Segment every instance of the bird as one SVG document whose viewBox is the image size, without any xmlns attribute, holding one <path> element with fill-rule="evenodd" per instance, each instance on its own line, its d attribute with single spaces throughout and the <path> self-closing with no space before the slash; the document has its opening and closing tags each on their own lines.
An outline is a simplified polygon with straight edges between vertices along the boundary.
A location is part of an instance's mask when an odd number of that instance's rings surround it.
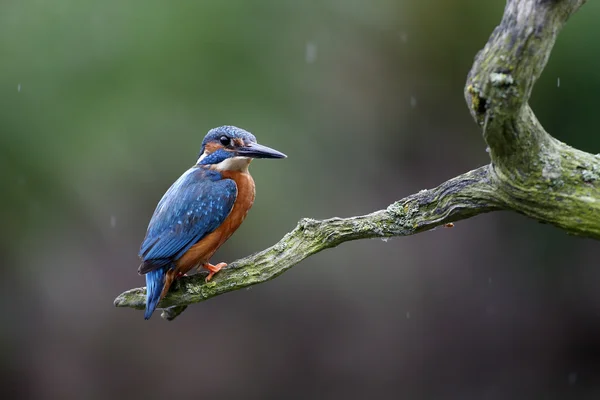
<svg viewBox="0 0 600 400">
<path fill-rule="evenodd" d="M 149 223 L 145 237 L 140 247 L 139 256 L 142 260 L 137 272 L 146 278 L 146 304 L 144 318 L 149 320 L 159 303 L 166 295 L 175 279 L 194 269 L 206 268 L 209 272 L 207 282 L 227 263 L 210 264 L 210 259 L 217 250 L 240 226 L 254 202 L 255 194 L 255 184 L 247 169 L 252 159 L 279 159 L 288 157 L 279 151 L 257 143 L 256 137 L 246 130 L 233 126 L 220 126 L 209 131 L 204 138 L 196 164 L 183 173 L 169 188 L 158 203 Z"/>
</svg>

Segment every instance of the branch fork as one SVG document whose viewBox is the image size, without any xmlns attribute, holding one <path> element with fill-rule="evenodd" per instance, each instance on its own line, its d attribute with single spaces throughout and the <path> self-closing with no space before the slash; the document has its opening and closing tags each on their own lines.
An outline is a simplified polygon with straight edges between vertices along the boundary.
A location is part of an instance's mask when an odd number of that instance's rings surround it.
<svg viewBox="0 0 600 400">
<path fill-rule="evenodd" d="M 570 16 L 584 4 L 586 0 L 508 0 L 502 20 L 476 57 L 465 86 L 465 97 L 473 118 L 483 129 L 483 136 L 489 148 L 491 163 L 451 179 L 432 189 L 424 190 L 393 203 L 385 209 L 362 216 L 322 220 L 302 219 L 295 228 L 270 248 L 236 261 L 221 271 L 209 282 L 205 282 L 205 273 L 180 278 L 159 305 L 163 309 L 162 318 L 173 320 L 190 305 L 229 292 L 271 280 L 311 255 L 351 240 L 408 236 L 487 212 L 502 210 L 512 210 L 542 222 L 552 224 L 571 234 L 600 239 L 600 157 L 573 148 L 555 139 L 544 130 L 528 104 L 533 86 L 545 67 L 558 34 Z M 145 309 L 145 287 L 125 291 L 114 300 L 115 306 Z"/>
</svg>

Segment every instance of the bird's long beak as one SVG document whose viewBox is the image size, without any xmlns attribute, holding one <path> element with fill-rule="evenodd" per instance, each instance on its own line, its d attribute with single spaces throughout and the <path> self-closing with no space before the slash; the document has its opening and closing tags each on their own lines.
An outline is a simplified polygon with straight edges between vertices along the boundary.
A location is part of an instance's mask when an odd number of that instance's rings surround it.
<svg viewBox="0 0 600 400">
<path fill-rule="evenodd" d="M 237 149 L 237 154 L 240 156 L 254 158 L 274 158 L 272 159 L 286 158 L 286 155 L 278 151 L 263 145 L 256 143 L 251 143 L 243 147 Z"/>
</svg>

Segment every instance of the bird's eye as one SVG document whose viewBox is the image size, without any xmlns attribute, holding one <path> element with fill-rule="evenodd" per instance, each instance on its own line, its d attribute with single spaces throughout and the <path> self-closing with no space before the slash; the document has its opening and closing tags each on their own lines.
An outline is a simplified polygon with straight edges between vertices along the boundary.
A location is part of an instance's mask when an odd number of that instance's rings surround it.
<svg viewBox="0 0 600 400">
<path fill-rule="evenodd" d="M 231 142 L 231 139 L 229 137 L 225 136 L 221 136 L 219 140 L 220 140 L 220 143 L 224 146 L 229 146 Z"/>
</svg>

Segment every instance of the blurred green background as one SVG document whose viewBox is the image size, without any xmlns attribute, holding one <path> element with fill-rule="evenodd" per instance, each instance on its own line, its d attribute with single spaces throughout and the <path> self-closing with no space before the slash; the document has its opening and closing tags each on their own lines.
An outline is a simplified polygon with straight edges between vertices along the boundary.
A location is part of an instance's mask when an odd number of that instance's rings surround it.
<svg viewBox="0 0 600 400">
<path fill-rule="evenodd" d="M 153 209 L 168 186 L 196 160 L 203 135 L 212 127 L 231 123 L 253 132 L 261 142 L 287 153 L 286 161 L 257 161 L 251 167 L 257 186 L 257 200 L 244 225 L 217 254 L 214 261 L 230 261 L 274 244 L 303 217 L 322 218 L 362 214 L 386 207 L 390 202 L 488 162 L 484 141 L 466 109 L 462 91 L 472 60 L 500 19 L 505 2 L 476 0 L 146 1 L 3 0 L 0 4 L 0 174 L 3 183 L 0 299 L 4 308 L 0 332 L 0 391 L 8 398 L 71 399 L 172 398 L 340 399 L 383 398 L 422 399 L 505 399 L 600 398 L 600 275 L 597 242 L 570 237 L 559 230 L 510 213 L 489 214 L 409 238 L 352 242 L 310 258 L 274 281 L 193 306 L 171 324 L 156 317 L 145 322 L 140 311 L 113 308 L 112 301 L 122 291 L 145 284 L 137 272 L 137 252 Z M 563 141 L 589 152 L 600 153 L 596 116 L 600 79 L 599 2 L 590 2 L 565 26 L 546 70 L 533 91 L 532 106 L 548 131 Z"/>
</svg>

